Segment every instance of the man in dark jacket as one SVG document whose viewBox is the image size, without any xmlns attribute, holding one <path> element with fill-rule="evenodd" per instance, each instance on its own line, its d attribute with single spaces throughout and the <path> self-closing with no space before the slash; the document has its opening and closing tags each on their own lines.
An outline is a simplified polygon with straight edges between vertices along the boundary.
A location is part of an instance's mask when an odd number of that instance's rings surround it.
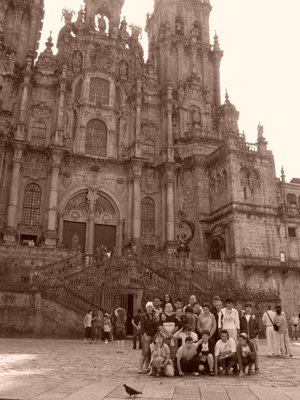
<svg viewBox="0 0 300 400">
<path fill-rule="evenodd" d="M 216 330 L 214 335 L 213 338 L 216 344 L 219 339 L 220 339 L 220 335 L 219 334 L 222 328 L 219 324 L 220 323 L 220 319 L 219 317 L 223 306 L 221 301 L 220 298 L 216 296 L 214 299 L 214 305 L 211 310 L 211 313 L 215 316 L 216 324 Z"/>
<path fill-rule="evenodd" d="M 252 314 L 252 304 L 250 303 L 246 303 L 245 308 L 245 313 L 244 315 L 240 317 L 240 333 L 246 333 L 251 342 L 253 342 L 256 351 L 257 357 L 256 355 L 255 368 L 255 372 L 259 372 L 258 348 L 258 341 L 259 323 L 254 314 Z"/>
</svg>

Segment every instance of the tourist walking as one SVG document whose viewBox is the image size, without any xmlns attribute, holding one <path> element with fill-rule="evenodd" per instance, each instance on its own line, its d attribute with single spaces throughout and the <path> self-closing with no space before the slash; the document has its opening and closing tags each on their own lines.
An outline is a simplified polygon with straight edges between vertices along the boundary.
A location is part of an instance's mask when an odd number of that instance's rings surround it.
<svg viewBox="0 0 300 400">
<path fill-rule="evenodd" d="M 138 310 L 137 314 L 134 315 L 131 322 L 132 322 L 133 328 L 133 349 L 136 349 L 136 345 L 138 341 L 140 350 L 142 348 L 141 337 L 140 328 L 141 330 L 141 309 L 138 309 Z"/>
<path fill-rule="evenodd" d="M 296 313 L 294 313 L 291 318 L 290 320 L 292 331 L 292 338 L 290 339 L 294 340 L 292 339 L 298 340 L 299 328 L 299 318 Z"/>
<path fill-rule="evenodd" d="M 96 343 L 98 339 L 99 344 L 101 339 L 102 334 L 103 324 L 103 314 L 101 310 L 99 310 L 96 315 L 95 319 L 94 320 L 94 329 L 95 341 Z"/>
<path fill-rule="evenodd" d="M 262 321 L 266 328 L 267 347 L 268 351 L 268 356 L 270 357 L 275 355 L 279 355 L 278 350 L 277 338 L 276 333 L 274 329 L 274 323 L 276 315 L 276 313 L 272 310 L 272 306 L 268 304 L 268 310 L 263 314 Z"/>
<path fill-rule="evenodd" d="M 87 341 L 88 339 L 90 344 L 91 342 L 92 344 L 92 327 L 93 315 L 93 311 L 91 310 L 89 310 L 84 319 L 84 329 L 85 327 L 84 342 L 86 345 Z"/>
<path fill-rule="evenodd" d="M 103 318 L 103 338 L 105 342 L 105 344 L 108 344 L 109 341 L 111 336 L 111 323 L 108 312 L 107 314 L 106 312 Z"/>
<path fill-rule="evenodd" d="M 114 313 L 116 318 L 115 324 L 115 328 L 116 328 L 115 332 L 117 343 L 117 353 L 123 353 L 124 349 L 124 344 L 126 331 L 126 327 L 125 325 L 127 318 L 126 314 L 126 310 L 122 308 L 117 308 Z"/>
<path fill-rule="evenodd" d="M 282 356 L 288 356 L 292 357 L 291 350 L 291 346 L 288 332 L 288 328 L 286 319 L 284 314 L 280 306 L 276 306 L 275 309 L 276 314 L 274 322 L 278 327 L 278 331 L 276 333 L 278 338 L 277 345 L 277 351 L 278 355 L 280 351 Z"/>
</svg>

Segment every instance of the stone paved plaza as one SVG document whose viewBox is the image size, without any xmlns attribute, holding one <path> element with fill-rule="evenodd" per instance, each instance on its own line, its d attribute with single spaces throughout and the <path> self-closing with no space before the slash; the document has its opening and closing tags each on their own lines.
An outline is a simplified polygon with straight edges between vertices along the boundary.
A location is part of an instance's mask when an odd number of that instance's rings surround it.
<svg viewBox="0 0 300 400">
<path fill-rule="evenodd" d="M 300 400 L 300 342 L 293 342 L 294 358 L 267 358 L 265 340 L 261 340 L 260 346 L 261 373 L 240 378 L 236 376 L 214 377 L 204 376 L 196 377 L 189 375 L 184 377 L 164 378 L 155 378 L 137 374 L 137 365 L 140 352 L 132 350 L 131 342 L 127 340 L 124 354 L 117 354 L 116 343 L 84 345 L 81 341 L 60 340 L 12 339 L 0 339 L 0 399 L 67 400 L 98 400 L 105 399 L 116 400 L 129 398 L 122 385 L 125 383 L 143 392 L 138 398 L 150 400 L 253 400 Z"/>
</svg>

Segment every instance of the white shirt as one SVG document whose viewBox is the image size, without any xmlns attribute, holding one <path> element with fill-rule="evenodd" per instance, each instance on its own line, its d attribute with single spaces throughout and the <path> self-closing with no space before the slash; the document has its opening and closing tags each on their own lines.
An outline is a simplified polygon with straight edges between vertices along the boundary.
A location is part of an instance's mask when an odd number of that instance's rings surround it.
<svg viewBox="0 0 300 400">
<path fill-rule="evenodd" d="M 177 337 L 178 337 L 182 339 L 182 344 L 185 344 L 185 340 L 188 335 L 184 332 L 177 333 L 179 332 L 177 332 L 172 336 Z M 198 335 L 196 333 L 192 332 L 191 332 L 190 336 L 192 337 L 193 341 L 193 342 L 197 342 L 198 340 Z"/>
<path fill-rule="evenodd" d="M 223 329 L 231 329 L 229 330 L 236 329 L 240 329 L 240 324 L 238 311 L 236 309 L 232 308 L 231 310 L 227 310 L 227 308 L 223 308 L 221 311 L 219 318 L 220 326 L 221 324 Z M 223 319 L 222 317 L 223 314 Z"/>
<path fill-rule="evenodd" d="M 244 315 L 247 320 L 248 324 L 249 323 L 251 315 L 245 315 L 247 314 Z"/>
<path fill-rule="evenodd" d="M 262 320 L 264 324 L 266 327 L 271 326 L 273 327 L 274 319 L 275 321 L 276 313 L 274 311 L 270 310 L 269 310 L 263 314 Z M 272 319 L 272 323 L 271 321 Z"/>
<path fill-rule="evenodd" d="M 234 340 L 235 339 L 230 338 L 224 343 L 221 339 L 216 343 L 215 348 L 215 356 L 224 355 L 224 354 L 233 352 L 234 354 L 236 351 L 236 344 Z"/>
</svg>

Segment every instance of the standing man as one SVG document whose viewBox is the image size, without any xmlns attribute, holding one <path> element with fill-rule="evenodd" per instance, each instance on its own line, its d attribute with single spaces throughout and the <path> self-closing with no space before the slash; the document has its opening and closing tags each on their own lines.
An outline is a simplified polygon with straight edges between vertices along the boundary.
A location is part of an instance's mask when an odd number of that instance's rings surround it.
<svg viewBox="0 0 300 400">
<path fill-rule="evenodd" d="M 211 311 L 215 318 L 216 322 L 216 330 L 214 336 L 214 340 L 216 344 L 219 339 L 220 341 L 220 332 L 222 328 L 221 320 L 221 316 L 222 304 L 221 300 L 215 300 L 214 303 L 214 309 L 212 310 Z"/>
<path fill-rule="evenodd" d="M 209 303 L 203 303 L 203 313 L 198 317 L 197 322 L 197 330 L 201 336 L 204 331 L 209 331 L 210 333 L 209 338 L 215 337 L 214 336 L 216 329 L 216 321 L 214 316 L 210 311 L 210 307 Z"/>
<path fill-rule="evenodd" d="M 197 302 L 196 297 L 195 295 L 191 295 L 189 299 L 189 303 L 188 305 L 184 307 L 183 311 L 185 314 L 185 308 L 189 306 L 193 308 L 194 304 Z"/>
<path fill-rule="evenodd" d="M 143 348 L 142 347 L 141 338 L 140 328 L 141 330 L 141 309 L 138 309 L 138 310 L 137 314 L 134 315 L 132 321 L 131 320 L 133 327 L 133 349 L 136 349 L 136 344 L 138 339 L 139 345 L 139 349 Z"/>
<path fill-rule="evenodd" d="M 235 340 L 235 343 L 237 343 L 237 337 L 239 333 L 240 325 L 239 315 L 237 310 L 233 307 L 234 302 L 232 298 L 228 298 L 227 300 L 226 298 L 226 307 L 221 310 L 221 317 L 220 315 L 221 321 L 222 329 L 227 331 L 229 335 L 229 337 Z"/>
<path fill-rule="evenodd" d="M 262 321 L 264 324 L 266 328 L 267 345 L 268 351 L 268 356 L 271 357 L 278 354 L 276 343 L 277 343 L 276 337 L 275 335 L 276 333 L 273 326 L 275 320 L 276 314 L 273 310 L 272 312 L 272 306 L 268 304 L 268 310 L 263 314 Z"/>
<path fill-rule="evenodd" d="M 255 365 L 255 373 L 259 372 L 258 348 L 258 341 L 259 323 L 254 314 L 252 314 L 252 304 L 250 303 L 246 303 L 245 308 L 245 314 L 240 317 L 240 333 L 245 333 L 253 344 L 256 352 Z"/>
</svg>

